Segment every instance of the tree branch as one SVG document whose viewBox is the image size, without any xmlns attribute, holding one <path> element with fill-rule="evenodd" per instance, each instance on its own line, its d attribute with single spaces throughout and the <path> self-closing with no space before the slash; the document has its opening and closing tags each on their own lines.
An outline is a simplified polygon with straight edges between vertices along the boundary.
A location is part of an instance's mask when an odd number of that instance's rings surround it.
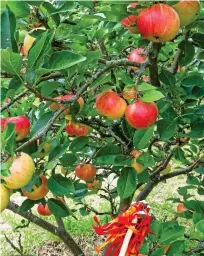
<svg viewBox="0 0 204 256">
<path fill-rule="evenodd" d="M 64 105 L 61 109 L 57 111 L 54 115 L 48 122 L 45 127 L 44 127 L 39 131 L 36 133 L 34 137 L 33 137 L 29 140 L 16 149 L 17 152 L 21 150 L 25 147 L 29 145 L 35 141 L 40 138 L 47 133 L 54 123 L 55 121 L 67 107 L 67 105 Z"/>
<path fill-rule="evenodd" d="M 72 252 L 74 256 L 85 256 L 83 252 L 80 247 L 79 247 L 71 236 L 67 233 L 65 229 L 61 230 L 61 227 L 57 227 L 46 221 L 36 216 L 29 212 L 26 212 L 22 213 L 18 211 L 19 206 L 16 204 L 12 202 L 10 202 L 7 208 L 8 209 L 16 214 L 17 214 L 25 218 L 31 222 L 46 230 L 54 235 L 59 237 L 67 246 Z"/>
<path fill-rule="evenodd" d="M 25 96 L 28 92 L 28 90 L 25 91 L 19 94 L 15 97 L 12 99 L 14 100 L 12 100 L 3 106 L 0 110 L 0 112 L 6 110 L 8 108 L 18 100 Z"/>
<path fill-rule="evenodd" d="M 152 43 L 152 46 L 149 52 L 148 51 L 149 65 L 149 77 L 151 84 L 155 86 L 160 87 L 160 84 L 158 70 L 158 66 L 157 61 L 160 50 L 162 46 L 162 44 L 160 43 Z"/>
<path fill-rule="evenodd" d="M 175 74 L 178 68 L 178 62 L 180 57 L 182 53 L 182 50 L 178 48 L 177 52 L 174 58 L 174 60 L 170 69 L 168 70 L 172 73 Z"/>
</svg>

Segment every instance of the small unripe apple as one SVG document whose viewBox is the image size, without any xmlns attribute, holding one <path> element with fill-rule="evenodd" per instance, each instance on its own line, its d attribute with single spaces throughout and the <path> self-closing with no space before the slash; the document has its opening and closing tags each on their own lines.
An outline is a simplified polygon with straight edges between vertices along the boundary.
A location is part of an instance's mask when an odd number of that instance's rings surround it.
<svg viewBox="0 0 204 256">
<path fill-rule="evenodd" d="M 132 50 L 129 55 L 128 58 L 129 62 L 130 61 L 141 63 L 144 63 L 146 61 L 147 57 L 144 52 L 145 50 L 142 48 L 137 48 L 133 50 Z M 137 67 L 132 67 L 132 69 L 136 70 L 139 68 Z"/>
<path fill-rule="evenodd" d="M 39 200 L 46 196 L 49 191 L 47 184 L 47 178 L 42 174 L 40 174 L 41 184 L 38 188 L 35 184 L 32 188 L 32 191 L 31 192 L 24 190 L 22 190 L 23 195 L 27 197 L 28 199 L 33 200 Z"/>
<path fill-rule="evenodd" d="M 27 34 L 24 39 L 24 42 L 22 47 L 21 52 L 24 56 L 28 56 L 28 53 L 33 44 L 36 39 L 36 38 L 33 37 L 28 34 Z"/>
<path fill-rule="evenodd" d="M 70 122 L 72 123 L 67 124 L 65 128 L 65 130 L 69 136 L 86 136 L 91 132 L 91 128 L 85 124 L 76 123 Z"/>
<path fill-rule="evenodd" d="M 3 212 L 5 210 L 9 203 L 10 199 L 10 192 L 8 188 L 3 184 L 1 182 L 0 187 L 0 212 Z"/>
<path fill-rule="evenodd" d="M 0 120 L 1 130 L 3 132 L 7 124 L 7 123 L 11 123 L 15 124 L 16 138 L 17 141 L 19 141 L 23 139 L 29 134 L 30 130 L 30 122 L 28 118 L 24 116 L 19 116 L 17 117 L 9 117 L 3 118 Z"/>
<path fill-rule="evenodd" d="M 179 17 L 175 10 L 170 6 L 166 4 L 160 3 L 151 6 L 141 11 L 139 15 L 138 14 L 138 18 L 137 22 L 138 28 L 142 36 L 147 39 L 154 42 L 166 42 L 172 40 L 177 34 L 179 30 L 180 26 L 180 22 Z"/>
<path fill-rule="evenodd" d="M 142 79 L 144 82 L 148 82 L 149 81 L 149 77 L 145 75 L 143 77 L 142 75 Z"/>
<path fill-rule="evenodd" d="M 135 168 L 136 172 L 139 174 L 143 172 L 145 168 L 144 167 L 144 166 L 140 164 L 136 161 L 137 159 L 141 154 L 141 152 L 137 150 L 133 150 L 131 153 L 131 155 L 133 158 L 132 167 Z"/>
<path fill-rule="evenodd" d="M 180 23 L 181 27 L 186 26 L 192 23 L 198 18 L 200 10 L 200 1 L 198 0 L 180 0 L 178 4 L 172 5 L 172 7 L 177 13 L 180 19 Z"/>
<path fill-rule="evenodd" d="M 184 203 L 179 203 L 177 206 L 177 213 L 181 214 L 182 213 L 185 211 L 189 211 L 187 210 L 189 209 L 185 208 Z"/>
<path fill-rule="evenodd" d="M 133 34 L 138 34 L 139 32 L 137 25 L 137 19 L 138 17 L 134 15 L 129 15 L 128 17 L 124 18 L 121 22 L 122 26 L 126 29 Z"/>
<path fill-rule="evenodd" d="M 1 178 L 6 182 L 5 186 L 11 189 L 17 189 L 22 188 L 25 186 L 31 181 L 32 177 L 33 174 L 35 170 L 35 166 L 33 160 L 28 154 L 21 152 L 20 155 L 17 155 L 15 156 L 11 166 L 10 169 L 11 174 L 7 177 L 2 176 Z"/>
<path fill-rule="evenodd" d="M 156 120 L 158 116 L 158 110 L 157 105 L 153 102 L 149 103 L 143 102 L 142 101 L 138 99 L 138 100 L 128 106 L 125 113 L 126 117 L 126 119 L 131 126 L 137 129 L 144 129 L 152 125 Z"/>
<path fill-rule="evenodd" d="M 63 104 L 53 103 L 49 106 L 50 109 L 54 111 L 59 109 L 63 107 Z M 73 94 L 66 94 L 68 95 L 59 96 L 54 99 L 66 100 L 70 99 L 75 95 Z M 81 97 L 77 100 L 80 106 L 80 108 L 79 112 L 81 112 L 84 106 L 84 101 L 82 97 Z M 64 114 L 68 115 L 70 112 L 70 108 L 67 108 L 64 112 Z"/>
<path fill-rule="evenodd" d="M 125 100 L 130 100 L 136 98 L 137 94 L 137 90 L 136 90 L 135 86 L 131 85 L 128 85 L 124 87 L 123 92 L 123 98 L 127 99 Z"/>
<path fill-rule="evenodd" d="M 38 213 L 43 216 L 49 216 L 53 213 L 49 210 L 47 202 L 45 206 L 44 207 L 42 203 L 40 203 L 37 208 Z"/>
<path fill-rule="evenodd" d="M 105 116 L 110 119 L 112 120 L 119 119 L 124 115 L 127 105 L 127 104 L 125 101 L 125 100 L 118 96 L 118 94 L 112 91 L 105 91 L 107 92 L 103 92 L 97 96 L 96 101 L 96 109 L 99 114 Z"/>
<path fill-rule="evenodd" d="M 91 165 L 92 164 L 88 164 L 82 163 L 84 164 L 79 164 L 75 169 L 75 173 L 77 177 L 83 180 L 88 181 L 92 179 L 96 176 L 96 170 L 95 166 Z"/>
</svg>

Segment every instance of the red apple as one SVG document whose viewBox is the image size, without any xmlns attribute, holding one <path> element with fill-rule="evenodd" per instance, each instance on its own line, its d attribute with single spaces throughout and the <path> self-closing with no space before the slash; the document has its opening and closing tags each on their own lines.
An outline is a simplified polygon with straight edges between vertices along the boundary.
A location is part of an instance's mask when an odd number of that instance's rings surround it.
<svg viewBox="0 0 204 256">
<path fill-rule="evenodd" d="M 147 57 L 144 53 L 145 50 L 142 48 L 137 48 L 133 50 L 132 50 L 128 57 L 128 60 L 133 62 L 144 63 L 146 61 Z M 135 67 L 131 67 L 135 70 L 136 70 L 139 68 Z"/>
<path fill-rule="evenodd" d="M 190 24 L 196 20 L 199 14 L 200 10 L 200 1 L 198 0 L 180 0 L 178 4 L 172 5 L 172 6 L 177 13 L 180 19 L 180 23 L 181 27 L 186 26 Z"/>
<path fill-rule="evenodd" d="M 45 206 L 44 207 L 42 203 L 40 203 L 37 208 L 38 213 L 43 216 L 49 216 L 53 213 L 49 210 L 47 202 Z"/>
<path fill-rule="evenodd" d="M 23 139 L 29 134 L 30 128 L 30 122 L 28 118 L 24 116 L 19 116 L 17 117 L 7 117 L 0 120 L 1 129 L 3 132 L 5 128 L 7 124 L 7 123 L 11 123 L 15 124 L 16 138 L 17 141 L 19 141 Z"/>
<path fill-rule="evenodd" d="M 56 110 L 63 107 L 63 104 L 53 103 L 49 106 L 51 110 Z M 73 94 L 66 94 L 68 95 L 60 96 L 59 96 L 54 99 L 66 100 L 70 99 L 75 95 Z M 80 106 L 80 108 L 79 112 L 81 112 L 84 106 L 84 101 L 82 97 L 81 97 L 77 100 Z M 70 113 L 70 108 L 67 108 L 64 112 L 66 115 Z"/>
<path fill-rule="evenodd" d="M 140 12 L 138 16 L 138 20 L 137 22 L 138 28 L 142 36 L 147 39 L 154 42 L 166 42 L 172 40 L 177 34 L 179 30 L 180 26 L 180 22 L 179 17 L 175 10 L 170 6 L 166 4 L 159 3 L 151 6 L 147 8 Z"/>
<path fill-rule="evenodd" d="M 138 34 L 139 32 L 137 25 L 137 21 L 138 17 L 134 15 L 129 15 L 128 17 L 124 18 L 121 22 L 122 26 L 130 32 L 134 34 Z"/>
<path fill-rule="evenodd" d="M 138 99 L 133 103 L 128 106 L 125 113 L 126 117 L 126 119 L 131 126 L 137 129 L 144 129 L 152 125 L 156 120 L 158 116 L 158 110 L 157 105 L 153 102 L 149 103 L 143 102 L 142 101 Z"/>
<path fill-rule="evenodd" d="M 182 213 L 185 211 L 189 211 L 188 210 L 184 205 L 184 203 L 179 203 L 177 206 L 177 213 L 181 214 Z"/>
<path fill-rule="evenodd" d="M 31 192 L 22 189 L 22 191 L 23 195 L 27 197 L 28 199 L 33 200 L 39 200 L 46 196 L 49 191 L 47 184 L 47 180 L 48 181 L 46 177 L 42 174 L 40 174 L 41 183 L 42 184 L 37 187 L 36 185 L 33 185 L 32 190 Z"/>
<path fill-rule="evenodd" d="M 70 123 L 66 125 L 65 129 L 68 135 L 71 136 L 87 136 L 90 132 L 91 131 L 90 127 L 85 124 L 77 123 L 70 122 Z"/>
<path fill-rule="evenodd" d="M 92 164 L 88 164 L 82 163 L 84 164 L 79 164 L 75 169 L 75 173 L 77 177 L 83 180 L 88 181 L 95 177 L 96 175 L 96 170 L 95 166 L 91 165 Z"/>
<path fill-rule="evenodd" d="M 117 93 L 116 93 L 112 91 L 105 91 L 107 92 L 103 92 L 97 96 L 96 101 L 96 109 L 99 114 L 105 116 L 110 119 L 112 120 L 119 119 L 124 115 L 127 105 L 124 99 L 120 98 Z"/>
</svg>

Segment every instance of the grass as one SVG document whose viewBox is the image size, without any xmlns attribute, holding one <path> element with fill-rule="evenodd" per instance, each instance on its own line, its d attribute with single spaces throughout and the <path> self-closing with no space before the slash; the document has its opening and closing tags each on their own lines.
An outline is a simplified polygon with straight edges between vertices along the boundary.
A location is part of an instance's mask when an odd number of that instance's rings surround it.
<svg viewBox="0 0 204 256">
<path fill-rule="evenodd" d="M 176 178 L 171 180 L 167 183 L 162 183 L 157 186 L 152 192 L 147 201 L 151 206 L 152 213 L 156 216 L 155 217 L 161 220 L 165 218 L 168 220 L 172 220 L 175 216 L 175 205 L 171 201 L 167 201 L 168 198 L 173 197 L 178 197 L 176 190 L 179 186 L 185 184 L 185 180 Z M 89 252 L 86 254 L 90 256 L 94 255 L 94 243 L 97 238 L 94 233 L 92 227 L 93 219 L 93 215 L 82 216 L 78 213 L 76 214 L 77 220 L 72 217 L 68 217 L 64 219 L 65 225 L 66 228 L 73 237 L 79 242 L 83 249 L 87 246 L 89 247 Z M 23 235 L 22 243 L 24 248 L 25 253 L 29 253 L 29 256 L 38 256 L 34 252 L 36 248 L 40 248 L 47 241 L 58 241 L 57 237 L 47 232 L 32 224 L 22 230 L 20 230 Z M 17 232 L 14 232 L 14 228 L 19 225 L 22 218 L 6 210 L 2 215 L 1 223 L 4 223 L 1 227 L 2 233 L 0 237 L 1 247 L 1 256 L 12 256 L 17 255 L 13 250 L 9 244 L 5 240 L 3 233 L 4 233 L 15 243 L 17 243 Z M 107 202 L 103 200 L 99 202 L 95 197 L 91 197 L 87 200 L 94 206 L 97 206 L 97 210 L 104 211 L 109 211 L 109 206 Z M 179 218 L 179 222 L 189 228 L 191 227 L 190 221 L 183 219 Z M 52 223 L 55 223 L 55 220 L 53 216 L 48 217 L 44 218 Z M 104 216 L 100 218 L 103 221 L 108 217 Z M 70 253 L 65 255 L 71 255 Z"/>
</svg>

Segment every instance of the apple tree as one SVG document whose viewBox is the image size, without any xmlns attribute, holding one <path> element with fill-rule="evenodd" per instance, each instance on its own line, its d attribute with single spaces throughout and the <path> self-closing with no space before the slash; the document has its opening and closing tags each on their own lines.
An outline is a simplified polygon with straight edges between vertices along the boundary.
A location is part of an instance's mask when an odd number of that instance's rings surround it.
<svg viewBox="0 0 204 256">
<path fill-rule="evenodd" d="M 204 59 L 204 34 L 203 3 L 198 0 L 162 1 L 80 1 L 54 1 L 3 1 L 1 11 L 1 143 L 2 147 L 1 194 L 1 212 L 6 208 L 59 237 L 68 247 L 74 255 L 86 255 L 82 248 L 76 243 L 64 226 L 63 217 L 76 218 L 75 214 L 88 215 L 110 215 L 118 220 L 135 202 L 141 202 L 151 208 L 149 196 L 154 188 L 162 183 L 164 187 L 172 177 L 182 176 L 186 180 L 186 184 L 178 189 L 178 197 L 169 198 L 171 206 L 178 209 L 173 219 L 167 219 L 150 211 L 150 232 L 144 233 L 133 220 L 135 242 L 142 237 L 137 247 L 130 236 L 126 249 L 122 252 L 123 238 L 119 244 L 119 249 L 114 243 L 122 230 L 111 234 L 112 238 L 98 251 L 100 255 L 149 255 L 153 256 L 170 255 L 200 255 L 204 248 L 204 204 L 201 199 L 204 194 L 203 176 L 204 172 L 203 138 L 204 132 L 204 81 L 203 77 Z M 109 203 L 109 211 L 100 211 L 85 200 L 88 196 L 97 195 Z M 20 206 L 12 201 L 18 191 L 25 199 Z M 187 219 L 191 224 L 191 231 L 180 223 L 181 218 Z M 56 220 L 56 224 L 51 223 L 45 218 L 52 214 Z M 71 200 L 75 207 L 68 205 Z"/>
</svg>

